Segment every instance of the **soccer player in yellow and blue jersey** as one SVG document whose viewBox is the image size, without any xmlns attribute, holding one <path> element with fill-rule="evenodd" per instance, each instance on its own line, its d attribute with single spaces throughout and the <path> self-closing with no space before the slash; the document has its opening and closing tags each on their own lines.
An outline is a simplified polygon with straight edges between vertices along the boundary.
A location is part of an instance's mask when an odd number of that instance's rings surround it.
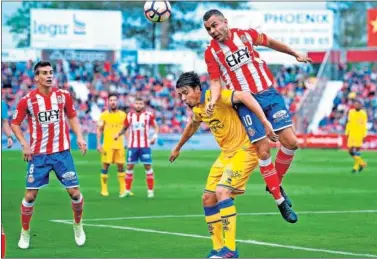
<svg viewBox="0 0 377 259">
<path fill-rule="evenodd" d="M 97 149 L 101 154 L 103 166 L 101 172 L 101 196 L 109 196 L 108 187 L 108 171 L 110 164 L 116 163 L 118 170 L 119 192 L 119 197 L 124 197 L 126 193 L 124 180 L 125 176 L 124 167 L 125 161 L 124 138 L 119 138 L 114 141 L 114 137 L 123 127 L 123 123 L 127 116 L 125 112 L 118 110 L 117 98 L 118 100 L 117 94 L 109 94 L 108 99 L 108 103 L 109 109 L 101 114 L 98 122 L 97 135 Z M 101 144 L 102 133 L 104 135 L 103 146 Z"/>
<path fill-rule="evenodd" d="M 354 173 L 362 171 L 366 166 L 366 162 L 361 158 L 361 154 L 360 150 L 362 146 L 363 141 L 367 134 L 367 124 L 368 120 L 366 111 L 362 107 L 362 101 L 358 99 L 355 102 L 355 108 L 350 110 L 348 116 L 348 120 L 346 125 L 346 129 L 345 133 L 347 137 L 347 145 L 350 154 L 355 160 L 352 172 Z"/>
<path fill-rule="evenodd" d="M 242 102 L 254 112 L 267 120 L 261 108 L 251 94 L 246 92 L 227 90 L 223 90 L 212 115 L 207 116 L 205 112 L 206 105 L 210 98 L 210 90 L 202 89 L 199 77 L 196 73 L 192 72 L 182 73 L 176 84 L 177 91 L 180 97 L 193 111 L 193 118 L 187 125 L 180 140 L 175 148 L 171 151 L 170 162 L 173 162 L 179 155 L 180 150 L 187 141 L 198 129 L 202 121 L 207 124 L 221 149 L 221 153 L 210 170 L 206 185 L 202 199 L 204 208 L 205 217 L 212 240 L 213 244 L 213 248 L 208 257 L 219 258 L 238 258 L 238 253 L 236 247 L 236 208 L 233 201 L 235 195 L 244 193 L 250 174 L 258 164 L 258 157 L 254 146 L 250 143 L 245 130 L 236 112 L 233 108 L 233 104 Z"/>
</svg>

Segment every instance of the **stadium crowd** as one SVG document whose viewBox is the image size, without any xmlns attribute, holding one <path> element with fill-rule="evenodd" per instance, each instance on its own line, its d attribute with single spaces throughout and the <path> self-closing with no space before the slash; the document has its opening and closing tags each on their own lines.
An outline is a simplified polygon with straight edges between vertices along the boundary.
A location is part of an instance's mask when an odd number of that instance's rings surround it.
<svg viewBox="0 0 377 259">
<path fill-rule="evenodd" d="M 344 133 L 347 120 L 348 111 L 353 108 L 354 102 L 357 99 L 362 100 L 363 104 L 368 116 L 368 133 L 377 133 L 377 96 L 376 92 L 377 84 L 377 66 L 371 69 L 353 69 L 345 73 L 343 79 L 343 86 L 337 94 L 333 102 L 333 107 L 329 116 L 325 116 L 319 123 L 319 131 L 323 133 Z"/>
<path fill-rule="evenodd" d="M 119 94 L 119 101 L 120 109 L 127 111 L 132 108 L 132 104 L 136 96 L 141 96 L 146 100 L 147 108 L 154 113 L 159 124 L 161 133 L 180 133 L 185 126 L 187 119 L 191 116 L 184 105 L 176 95 L 174 87 L 176 75 L 170 74 L 162 79 L 140 75 L 138 67 L 126 66 L 115 63 L 106 62 L 102 63 L 85 63 L 72 61 L 67 62 L 59 60 L 55 64 L 55 79 L 57 87 L 69 90 L 75 99 L 78 114 L 84 133 L 95 133 L 98 116 L 99 112 L 106 108 L 107 96 L 109 92 L 115 92 Z M 8 105 L 9 118 L 20 98 L 24 96 L 29 90 L 34 88 L 33 77 L 33 63 L 31 62 L 2 63 L 2 85 L 3 97 Z M 307 88 L 306 84 L 309 72 L 307 68 L 282 66 L 276 74 L 276 87 L 283 95 L 287 105 L 293 115 L 296 110 L 297 104 Z M 78 98 L 78 94 L 70 84 L 74 81 L 79 83 L 88 90 L 87 98 Z M 209 80 L 208 76 L 202 74 L 201 79 L 204 86 L 208 86 Z M 200 132 L 210 130 L 203 124 Z"/>
</svg>

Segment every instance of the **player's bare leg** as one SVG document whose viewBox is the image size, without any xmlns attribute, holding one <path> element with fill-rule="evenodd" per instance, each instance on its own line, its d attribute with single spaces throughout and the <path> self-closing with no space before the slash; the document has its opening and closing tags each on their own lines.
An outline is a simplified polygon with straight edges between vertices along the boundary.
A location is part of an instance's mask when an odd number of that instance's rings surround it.
<svg viewBox="0 0 377 259">
<path fill-rule="evenodd" d="M 124 164 L 117 164 L 118 173 L 119 191 L 119 197 L 122 198 L 126 196 L 125 179 Z"/>
<path fill-rule="evenodd" d="M 287 196 L 287 200 L 283 195 L 284 190 L 281 188 L 279 178 L 277 174 L 274 166 L 271 159 L 270 148 L 270 144 L 267 138 L 264 138 L 254 143 L 257 150 L 259 161 L 260 170 L 265 182 L 267 185 L 267 190 L 271 193 L 274 198 L 277 205 L 282 216 L 287 222 L 292 223 L 297 222 L 297 216 L 293 210 L 288 202 L 289 200 Z"/>
<path fill-rule="evenodd" d="M 150 164 L 145 164 L 144 166 L 146 174 L 147 192 L 147 197 L 149 198 L 153 198 L 154 196 L 154 175 L 152 167 Z"/>
<path fill-rule="evenodd" d="M 25 193 L 24 199 L 22 200 L 21 209 L 21 220 L 22 226 L 20 238 L 18 243 L 18 247 L 22 249 L 26 249 L 29 248 L 30 242 L 30 223 L 32 216 L 34 208 L 34 203 L 36 199 L 38 193 L 38 189 L 27 189 Z"/>
<path fill-rule="evenodd" d="M 128 197 L 135 195 L 132 192 L 132 185 L 134 174 L 134 164 L 127 164 L 127 169 L 125 179 L 125 183 L 126 191 L 125 196 Z"/>
<path fill-rule="evenodd" d="M 74 188 L 67 188 L 67 192 L 68 192 L 71 198 L 73 214 L 74 214 L 74 220 L 73 225 L 75 241 L 78 246 L 80 246 L 84 245 L 86 240 L 86 236 L 84 231 L 83 229 L 82 218 L 84 202 L 83 196 L 80 191 L 81 190 L 77 187 L 72 187 Z"/>
<path fill-rule="evenodd" d="M 101 171 L 101 195 L 104 196 L 109 196 L 108 187 L 108 171 L 110 164 L 104 163 L 103 164 Z"/>
<path fill-rule="evenodd" d="M 209 233 L 212 239 L 213 247 L 207 257 L 208 258 L 217 254 L 224 245 L 223 231 L 221 218 L 220 211 L 217 205 L 217 198 L 215 193 L 205 192 L 202 197 L 202 201 L 204 209 L 205 218 L 208 228 Z"/>
</svg>

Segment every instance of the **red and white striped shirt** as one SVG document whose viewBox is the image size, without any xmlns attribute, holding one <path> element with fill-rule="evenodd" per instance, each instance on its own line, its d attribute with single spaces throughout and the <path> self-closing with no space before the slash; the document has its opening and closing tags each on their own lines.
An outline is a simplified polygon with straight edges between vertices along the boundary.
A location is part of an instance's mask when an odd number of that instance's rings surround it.
<svg viewBox="0 0 377 259">
<path fill-rule="evenodd" d="M 149 148 L 150 144 L 149 134 L 150 126 L 155 126 L 155 118 L 151 112 L 145 111 L 139 113 L 133 112 L 128 113 L 127 117 L 124 123 L 124 127 L 130 128 L 128 143 L 128 148 Z"/>
<path fill-rule="evenodd" d="M 30 134 L 30 145 L 33 154 L 50 154 L 58 152 L 61 152 L 70 148 L 69 130 L 65 115 L 69 118 L 75 117 L 76 113 L 71 95 L 68 91 L 60 89 L 53 88 L 51 92 L 47 95 L 40 93 L 37 89 L 32 91 L 21 99 L 18 104 L 11 123 L 19 126 L 27 115 Z"/>
<path fill-rule="evenodd" d="M 221 79 L 225 84 L 228 89 L 232 89 L 240 91 L 248 91 L 253 93 L 257 93 L 265 90 L 272 86 L 274 79 L 272 74 L 268 68 L 266 62 L 261 59 L 258 52 L 255 51 L 253 47 L 259 45 L 267 45 L 267 36 L 252 29 L 245 30 L 241 29 L 231 29 L 231 38 L 222 43 L 212 39 L 205 52 L 205 59 L 207 66 L 207 70 L 211 79 Z"/>
</svg>

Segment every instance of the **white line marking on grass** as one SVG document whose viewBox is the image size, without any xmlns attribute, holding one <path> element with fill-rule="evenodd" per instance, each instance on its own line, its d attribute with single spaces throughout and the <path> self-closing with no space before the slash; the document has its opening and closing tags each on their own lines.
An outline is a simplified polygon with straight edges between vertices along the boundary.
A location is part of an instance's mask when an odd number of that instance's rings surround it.
<svg viewBox="0 0 377 259">
<path fill-rule="evenodd" d="M 203 217 L 203 214 L 193 214 L 191 215 L 166 215 L 144 216 L 140 216 L 122 217 L 106 218 L 88 219 L 84 219 L 85 222 L 92 221 L 105 221 L 122 220 L 145 219 L 150 219 L 173 218 L 184 218 L 199 217 Z M 363 213 L 377 213 L 377 210 L 349 210 L 347 211 L 307 211 L 295 212 L 299 215 L 309 214 L 340 214 Z M 278 212 L 255 212 L 251 213 L 237 213 L 238 216 L 261 216 L 276 215 L 280 215 L 280 213 Z M 71 220 L 72 219 L 67 220 L 61 219 L 57 219 L 55 220 L 51 220 L 51 221 L 63 223 L 64 222 L 70 222 Z"/>
<path fill-rule="evenodd" d="M 288 245 L 274 243 L 264 242 L 253 240 L 236 240 L 237 242 L 257 245 L 264 246 L 284 248 L 289 249 L 306 251 L 313 252 L 322 252 L 332 254 L 336 254 L 352 256 L 366 257 L 370 257 L 375 258 L 377 255 L 369 254 L 352 253 L 352 252 L 321 249 L 304 247 Z M 134 231 L 139 232 L 151 233 L 167 235 L 186 237 L 205 239 L 210 239 L 210 237 L 201 235 L 181 233 L 164 231 L 149 229 L 138 228 L 123 226 L 109 225 L 91 224 L 87 224 L 85 223 L 82 225 L 94 227 L 105 228 L 117 229 Z M 72 222 L 67 222 L 59 220 L 50 220 L 58 223 L 68 224 L 72 224 Z"/>
</svg>

